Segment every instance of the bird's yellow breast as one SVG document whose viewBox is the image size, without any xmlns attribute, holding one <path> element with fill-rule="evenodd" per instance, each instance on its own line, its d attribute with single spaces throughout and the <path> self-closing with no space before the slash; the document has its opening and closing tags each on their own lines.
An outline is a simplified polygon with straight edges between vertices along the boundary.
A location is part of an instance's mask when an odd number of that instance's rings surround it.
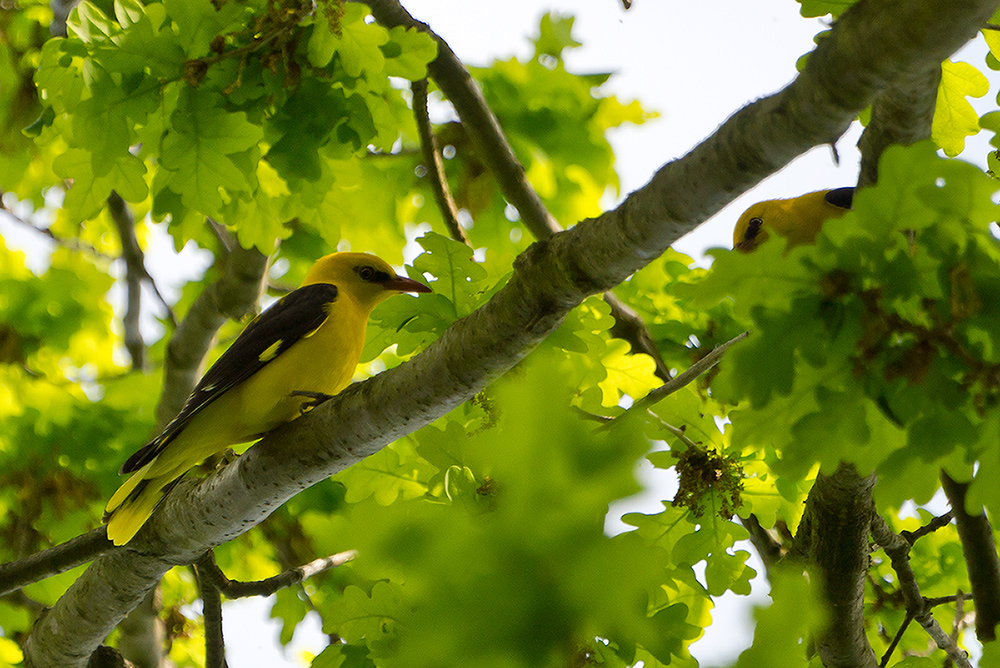
<svg viewBox="0 0 1000 668">
<path fill-rule="evenodd" d="M 367 314 L 349 297 L 341 293 L 336 302 L 330 305 L 327 318 L 319 328 L 293 345 L 280 355 L 282 364 L 268 364 L 248 379 L 228 392 L 241 415 L 256 416 L 251 423 L 244 425 L 247 437 L 255 437 L 297 417 L 303 404 L 310 398 L 291 395 L 297 391 L 333 395 L 345 388 L 352 379 L 361 355 L 366 332 Z"/>
</svg>

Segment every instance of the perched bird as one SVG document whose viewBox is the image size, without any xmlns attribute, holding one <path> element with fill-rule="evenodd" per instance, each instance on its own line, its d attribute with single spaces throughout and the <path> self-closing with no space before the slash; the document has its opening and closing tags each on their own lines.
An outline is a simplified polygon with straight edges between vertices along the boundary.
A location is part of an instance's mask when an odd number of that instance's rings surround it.
<svg viewBox="0 0 1000 668">
<path fill-rule="evenodd" d="M 795 198 L 764 201 L 751 206 L 741 215 L 734 230 L 734 249 L 744 252 L 750 252 L 766 239 L 769 230 L 788 239 L 787 248 L 813 242 L 824 221 L 842 216 L 851 209 L 854 192 L 853 186 L 809 193 Z"/>
<path fill-rule="evenodd" d="M 112 497 L 106 506 L 107 536 L 117 546 L 130 541 L 173 485 L 191 467 L 228 446 L 251 441 L 293 419 L 345 388 L 350 382 L 361 355 L 368 317 L 376 305 L 397 292 L 429 293 L 430 289 L 417 281 L 396 275 L 388 263 L 372 255 L 346 252 L 330 254 L 318 260 L 308 272 L 301 287 L 286 295 L 255 318 L 202 378 L 179 413 L 157 437 L 130 457 L 121 467 L 120 474 L 133 474 Z"/>
</svg>

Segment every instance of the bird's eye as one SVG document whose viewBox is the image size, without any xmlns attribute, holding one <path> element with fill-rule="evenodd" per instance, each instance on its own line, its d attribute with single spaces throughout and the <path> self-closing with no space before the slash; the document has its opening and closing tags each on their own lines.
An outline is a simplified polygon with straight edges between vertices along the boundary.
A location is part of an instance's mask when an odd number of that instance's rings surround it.
<svg viewBox="0 0 1000 668">
<path fill-rule="evenodd" d="M 750 240 L 755 238 L 759 233 L 763 224 L 762 218 L 755 217 L 750 219 L 747 229 L 744 236 L 744 240 Z"/>
<path fill-rule="evenodd" d="M 369 266 L 363 266 L 358 270 L 358 274 L 361 279 L 365 281 L 371 281 L 375 278 L 376 273 L 375 269 Z"/>
</svg>

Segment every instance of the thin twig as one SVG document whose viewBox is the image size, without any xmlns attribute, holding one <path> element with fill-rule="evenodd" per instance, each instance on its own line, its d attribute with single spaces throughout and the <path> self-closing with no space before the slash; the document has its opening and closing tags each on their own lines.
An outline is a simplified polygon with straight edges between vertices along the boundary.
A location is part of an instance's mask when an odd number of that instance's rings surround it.
<svg viewBox="0 0 1000 668">
<path fill-rule="evenodd" d="M 920 593 L 919 587 L 909 561 L 910 542 L 892 530 L 881 516 L 875 513 L 871 525 L 872 536 L 889 557 L 905 601 L 908 618 L 915 619 L 927 633 L 940 649 L 945 651 L 949 659 L 962 668 L 971 668 L 967 654 L 940 626 L 931 613 L 932 605 L 953 601 L 955 597 L 946 597 L 939 599 L 926 599 Z"/>
<path fill-rule="evenodd" d="M 126 274 L 128 285 L 128 308 L 125 318 L 135 317 L 134 332 L 130 334 L 128 324 L 126 324 L 126 344 L 131 354 L 133 350 L 129 343 L 130 336 L 138 337 L 138 319 L 141 282 L 146 282 L 164 310 L 171 325 L 176 327 L 177 322 L 171 306 L 162 295 L 153 278 L 146 269 L 144 255 L 135 233 L 133 216 L 125 201 L 113 190 L 108 198 L 109 212 L 118 229 L 122 248 L 122 255 L 126 265 Z M 137 345 L 142 346 L 141 336 Z"/>
<path fill-rule="evenodd" d="M 122 250 L 122 255 L 125 265 L 126 291 L 126 309 L 122 321 L 124 332 L 124 342 L 132 361 L 132 370 L 141 371 L 145 368 L 145 345 L 140 331 L 141 299 L 141 282 L 146 273 L 143 253 L 135 234 L 134 217 L 122 198 L 113 190 L 108 198 L 109 212 L 118 229 Z"/>
<path fill-rule="evenodd" d="M 83 252 L 101 260 L 112 261 L 116 258 L 100 251 L 91 245 L 76 239 L 68 239 L 57 235 L 49 229 L 40 227 L 20 217 L 9 208 L 3 200 L 3 191 L 0 191 L 0 211 L 4 212 L 10 220 L 27 229 L 46 237 L 56 244 L 76 252 Z"/>
<path fill-rule="evenodd" d="M 305 565 L 287 570 L 280 574 L 263 580 L 247 582 L 230 580 L 212 559 L 211 563 L 206 560 L 199 562 L 199 569 L 203 569 L 206 579 L 210 578 L 218 591 L 230 599 L 254 596 L 268 596 L 280 590 L 299 583 L 318 574 L 336 567 L 354 559 L 357 555 L 357 551 L 349 550 L 327 557 L 317 559 Z"/>
<path fill-rule="evenodd" d="M 31 555 L 21 560 L 0 565 L 0 596 L 9 593 L 29 584 L 69 570 L 79 565 L 90 561 L 111 550 L 114 545 L 107 539 L 106 526 L 101 526 L 85 534 L 76 537 L 56 546 Z"/>
<path fill-rule="evenodd" d="M 936 531 L 951 523 L 953 516 L 953 511 L 949 511 L 940 516 L 935 517 L 925 525 L 913 532 L 902 530 L 899 534 L 912 545 L 920 538 Z"/>
<path fill-rule="evenodd" d="M 669 368 L 663 359 L 642 318 L 628 305 L 612 292 L 608 291 L 603 294 L 604 301 L 610 306 L 615 322 L 610 331 L 613 336 L 631 344 L 633 353 L 644 353 L 651 357 L 654 362 L 656 375 L 665 382 L 669 382 L 672 378 Z"/>
<path fill-rule="evenodd" d="M 420 139 L 425 164 L 434 196 L 447 228 L 452 238 L 465 244 L 472 246 L 458 219 L 458 210 L 448 184 L 442 159 L 431 124 L 428 111 L 428 84 L 427 79 L 411 82 L 411 90 L 413 94 L 413 111 Z"/>
<path fill-rule="evenodd" d="M 898 645 L 905 631 L 908 627 L 914 617 L 913 612 L 907 611 L 906 616 L 904 620 L 881 659 L 879 664 L 880 668 L 885 668 L 887 665 L 895 649 Z"/>
<path fill-rule="evenodd" d="M 638 400 L 628 409 L 615 419 L 620 419 L 626 415 L 633 414 L 640 411 L 644 411 L 659 401 L 682 388 L 718 364 L 723 356 L 731 346 L 743 340 L 748 336 L 750 332 L 744 332 L 739 335 L 715 348 L 681 374 L 660 386 L 652 390 L 644 397 Z"/>
<path fill-rule="evenodd" d="M 205 643 L 205 668 L 226 668 L 225 645 L 223 636 L 221 594 L 215 579 L 211 574 L 213 570 L 218 568 L 215 562 L 213 552 L 210 550 L 194 564 L 194 568 L 197 578 L 203 603 L 203 612 Z"/>
</svg>

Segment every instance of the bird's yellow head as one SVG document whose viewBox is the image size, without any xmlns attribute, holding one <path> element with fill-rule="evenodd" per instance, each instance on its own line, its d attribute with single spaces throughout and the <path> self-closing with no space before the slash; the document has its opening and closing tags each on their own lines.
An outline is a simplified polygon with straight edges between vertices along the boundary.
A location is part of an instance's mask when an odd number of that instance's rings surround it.
<svg viewBox="0 0 1000 668">
<path fill-rule="evenodd" d="M 371 308 L 390 296 L 399 292 L 428 293 L 430 289 L 417 281 L 404 277 L 398 276 L 387 262 L 371 254 L 350 252 L 339 252 L 322 257 L 310 269 L 303 282 L 303 286 L 320 283 L 332 284 L 363 306 Z"/>
<path fill-rule="evenodd" d="M 762 202 L 753 205 L 740 216 L 734 230 L 734 249 L 743 252 L 749 252 L 753 250 L 768 237 L 768 233 L 764 226 L 764 221 L 768 216 L 768 206 L 772 202 Z"/>
<path fill-rule="evenodd" d="M 787 239 L 789 248 L 797 245 L 813 243 L 825 220 L 842 217 L 852 208 L 854 187 L 845 187 L 832 190 L 812 192 L 795 198 L 764 201 L 753 205 L 741 215 L 734 230 L 734 249 L 744 252 L 750 252 L 767 239 L 770 231 Z"/>
</svg>

